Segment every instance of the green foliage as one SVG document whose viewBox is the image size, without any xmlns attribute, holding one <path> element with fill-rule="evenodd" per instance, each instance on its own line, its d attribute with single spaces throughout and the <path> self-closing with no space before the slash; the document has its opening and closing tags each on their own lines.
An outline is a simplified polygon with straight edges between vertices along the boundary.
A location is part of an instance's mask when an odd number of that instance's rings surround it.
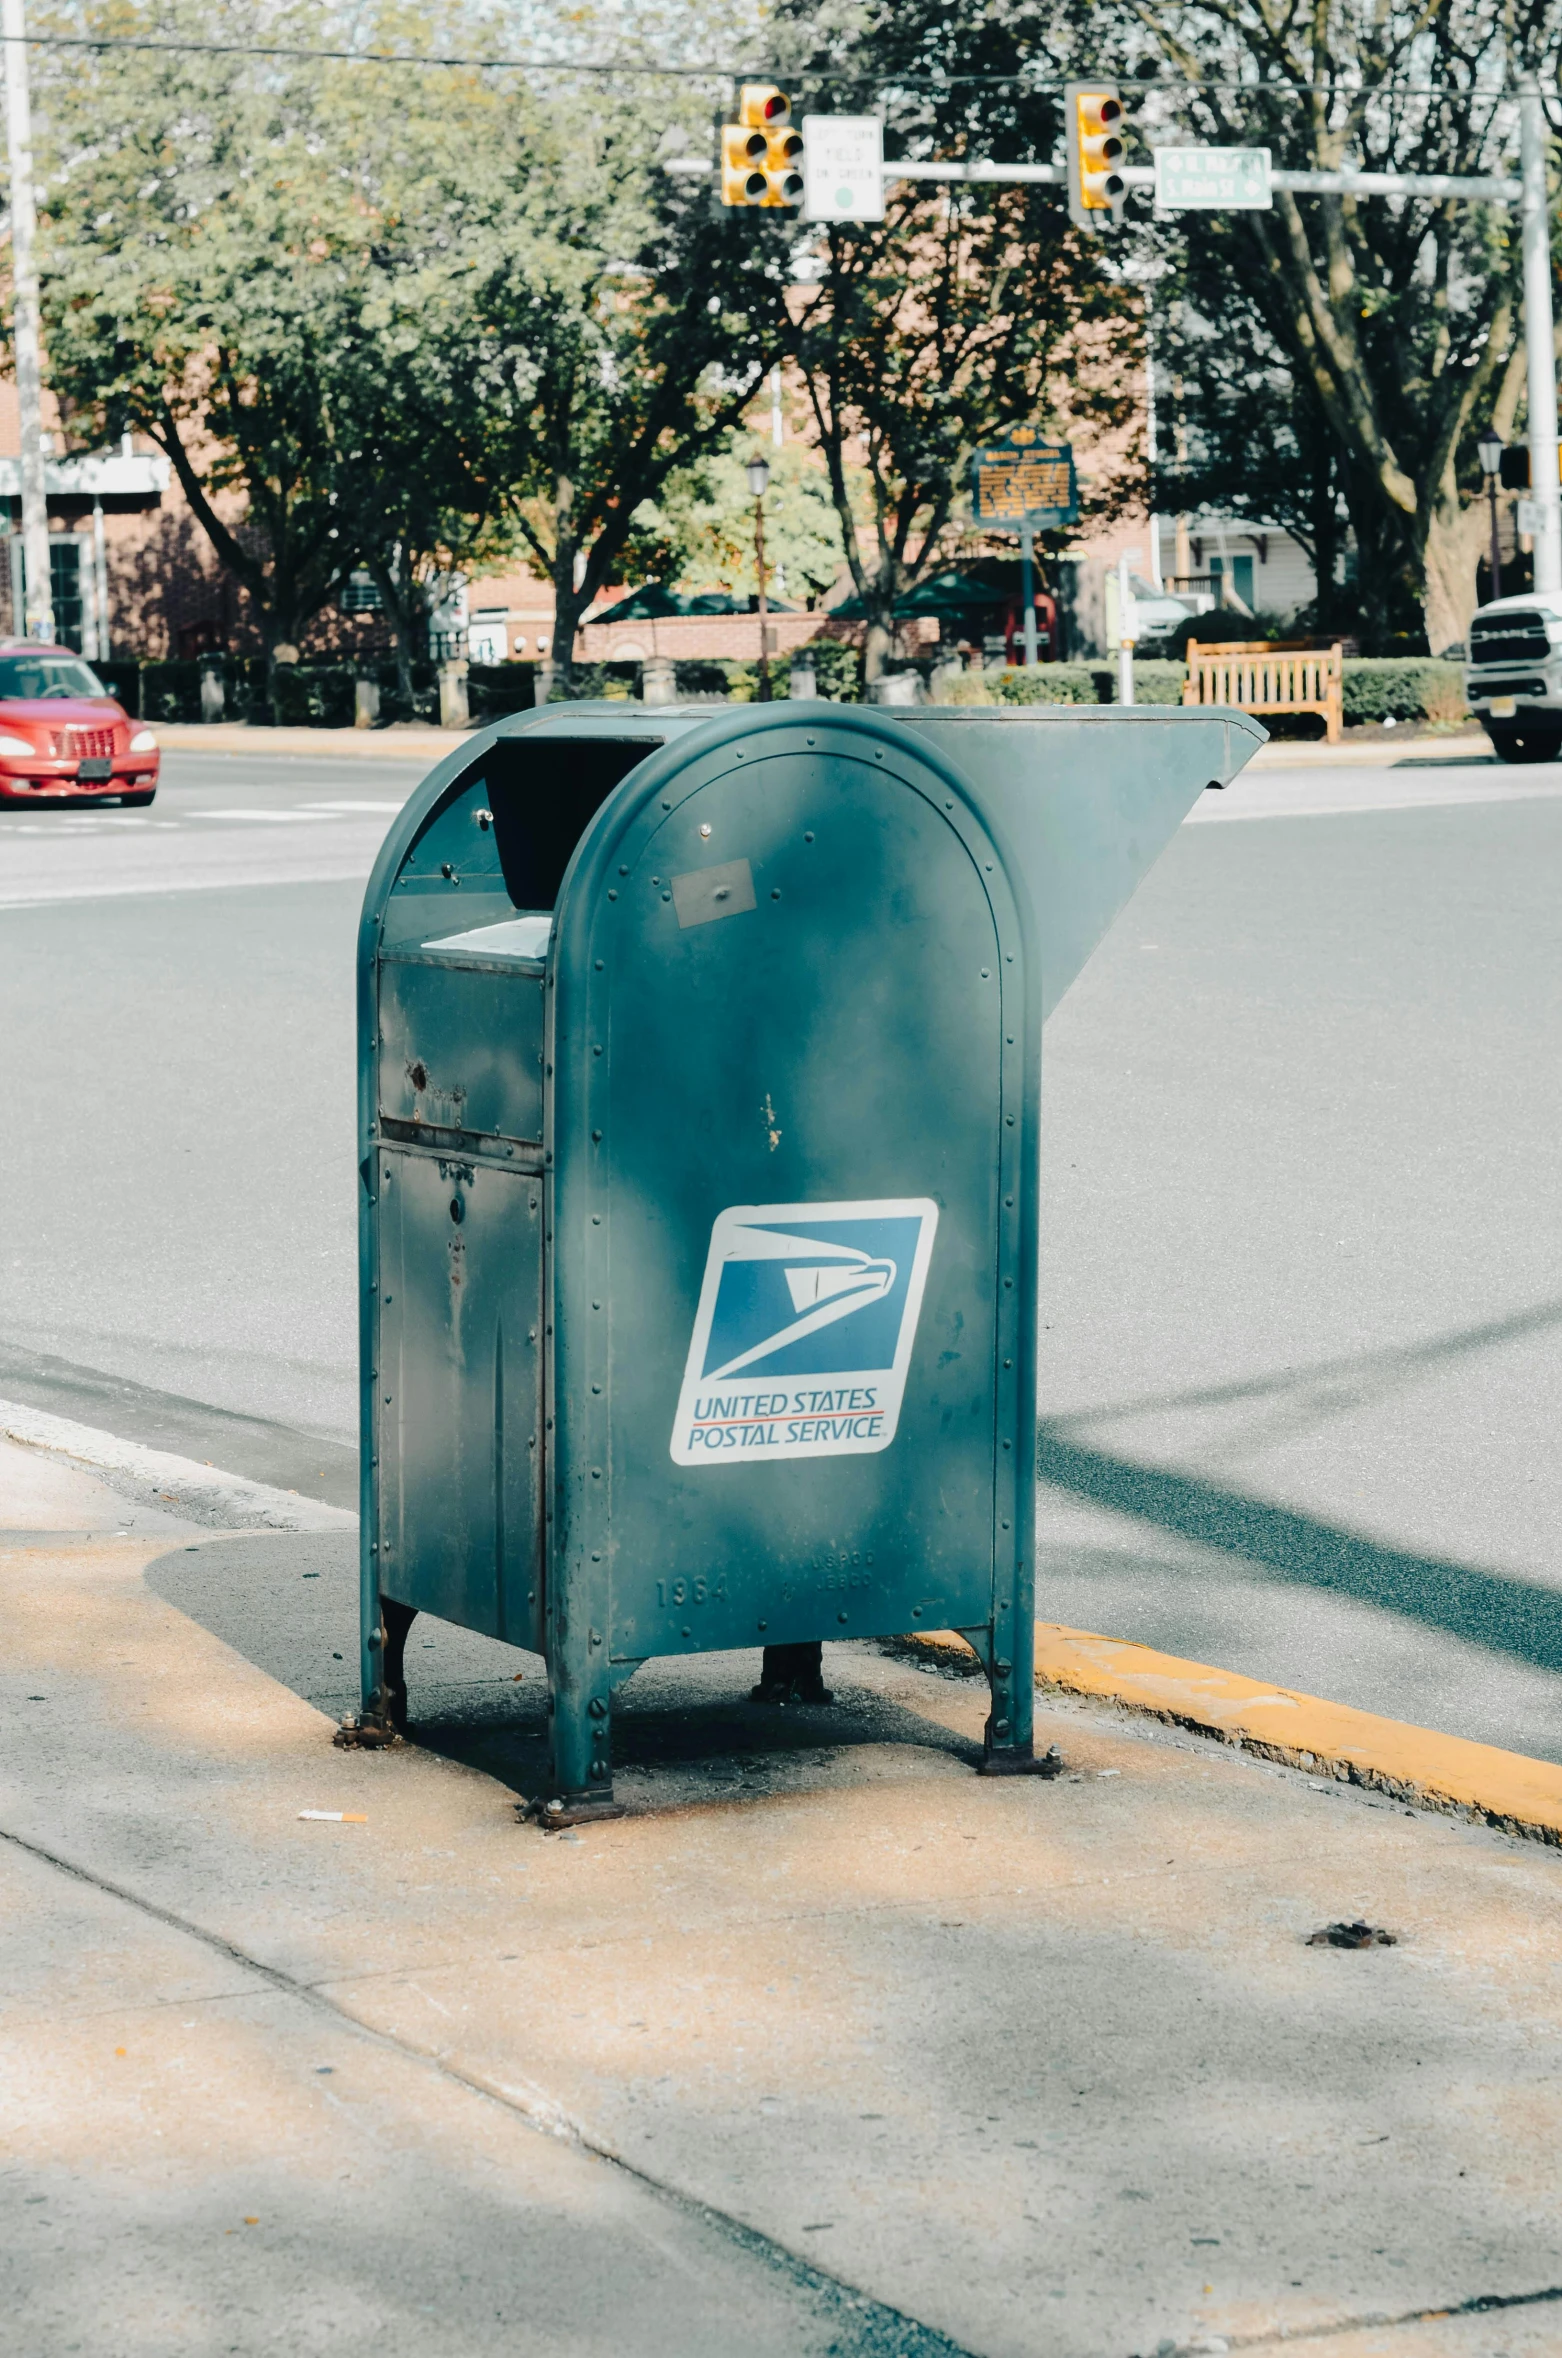
<svg viewBox="0 0 1562 2358">
<path fill-rule="evenodd" d="M 1398 722 L 1421 721 L 1451 727 L 1468 718 L 1462 670 L 1458 664 L 1423 658 L 1346 659 L 1343 665 L 1342 700 L 1346 725 L 1380 722 L 1391 717 Z"/>
<path fill-rule="evenodd" d="M 340 728 L 354 725 L 356 673 L 346 665 L 284 665 L 277 669 L 274 697 L 276 720 L 278 726 Z"/>
<path fill-rule="evenodd" d="M 1147 705 L 1180 705 L 1187 667 L 1182 662 L 1145 659 L 1136 661 L 1134 667 L 1134 695 L 1136 703 Z M 1116 695 L 1116 671 L 1111 674 L 1113 701 Z"/>
<path fill-rule="evenodd" d="M 813 287 L 796 299 L 794 341 L 839 510 L 847 562 L 868 614 L 866 670 L 874 678 L 891 653 L 897 605 L 921 578 L 949 562 L 955 540 L 969 532 L 969 470 L 975 449 L 1015 424 L 1127 423 L 1134 405 L 1129 366 L 1138 298 L 1108 270 L 1100 242 L 1077 235 L 1051 187 L 969 184 L 957 192 L 890 177 L 884 223 L 833 225 L 821 232 Z M 1046 75 L 1034 85 L 1014 75 L 1018 23 L 1046 50 L 1053 37 L 1035 9 L 958 0 L 783 0 L 777 15 L 805 61 L 793 78 L 794 103 L 832 105 L 843 80 L 883 93 L 889 155 L 1051 161 L 1060 129 L 1059 100 Z M 844 466 L 861 459 L 871 511 L 860 541 Z"/>
<path fill-rule="evenodd" d="M 1032 669 L 1010 667 L 967 676 L 958 685 L 965 693 L 946 694 L 947 702 L 982 701 L 964 688 L 966 679 L 985 686 L 992 701 L 1013 705 L 1058 704 L 1098 705 L 1115 701 L 1117 680 L 1115 666 L 1077 662 L 1038 666 Z M 1147 705 L 1174 705 L 1180 703 L 1186 668 L 1182 663 L 1144 660 L 1134 664 L 1135 702 Z"/>
<path fill-rule="evenodd" d="M 502 132 L 509 116 L 476 77 L 443 78 L 439 104 L 398 105 L 415 82 L 380 66 L 282 65 L 224 51 L 254 38 L 253 17 L 231 0 L 179 0 L 154 14 L 115 6 L 111 29 L 218 44 L 217 49 L 52 53 L 45 94 L 53 153 L 42 238 L 46 332 L 52 380 L 72 437 L 95 446 L 133 427 L 161 445 L 218 557 L 242 582 L 267 648 L 297 639 L 359 561 L 372 566 L 399 621 L 410 620 L 416 582 L 477 545 L 484 518 L 445 344 L 464 273 L 450 236 L 470 153 Z M 300 0 L 268 16 L 268 39 L 319 44 L 331 31 L 326 11 Z M 427 42 L 435 27 L 385 12 L 383 36 Z"/>
<path fill-rule="evenodd" d="M 1327 627 L 1351 620 L 1374 647 L 1405 630 L 1421 607 L 1431 647 L 1460 639 L 1473 601 L 1481 522 L 1461 498 L 1478 485 L 1473 441 L 1490 418 L 1508 437 L 1522 392 L 1524 354 L 1516 308 L 1519 256 L 1516 215 L 1498 207 L 1430 197 L 1368 202 L 1323 195 L 1278 200 L 1272 211 L 1188 214 L 1142 238 L 1168 269 L 1156 293 L 1160 383 L 1176 390 L 1161 419 L 1162 510 L 1238 502 L 1287 524 L 1315 558 Z M 1516 126 L 1510 93 L 1516 64 L 1551 55 L 1555 15 L 1538 0 L 1498 11 L 1485 0 L 1330 0 L 1326 7 L 1275 10 L 1264 0 L 1173 0 L 1123 13 L 1153 57 L 1185 88 L 1150 101 L 1156 121 L 1190 142 L 1268 147 L 1283 167 L 1465 175 L 1513 170 Z M 1356 583 L 1348 601 L 1333 594 L 1347 515 L 1356 545 Z"/>
<path fill-rule="evenodd" d="M 812 641 L 800 652 L 814 667 L 819 695 L 833 701 L 858 702 L 862 694 L 862 652 L 850 643 L 831 638 L 821 637 Z"/>
<path fill-rule="evenodd" d="M 54 146 L 43 250 L 52 379 L 74 437 L 96 445 L 133 426 L 160 443 L 219 558 L 242 582 L 268 648 L 295 641 L 359 562 L 372 571 L 397 630 L 406 696 L 412 642 L 450 567 L 521 546 L 555 585 L 558 663 L 567 686 L 576 620 L 645 534 L 632 520 L 676 471 L 724 447 L 780 337 L 792 222 L 724 214 L 698 189 L 657 169 L 658 146 L 680 104 L 697 139 L 703 100 L 593 77 L 550 76 L 541 102 L 513 72 L 410 72 L 393 65 L 286 59 L 286 46 L 337 46 L 341 32 L 321 0 L 284 0 L 266 16 L 267 58 L 241 56 L 255 23 L 237 0 L 89 0 L 118 36 L 142 31 L 164 45 L 184 31 L 203 48 L 51 53 L 46 99 Z M 387 3 L 357 22 L 367 48 L 408 54 L 483 49 L 493 37 L 487 12 L 460 0 L 430 14 Z"/>
<path fill-rule="evenodd" d="M 1093 705 L 1109 700 L 1110 673 L 1100 667 L 1077 662 L 1023 668 L 1009 667 L 987 674 L 993 697 L 998 703 L 1014 705 L 1063 704 Z"/>
<path fill-rule="evenodd" d="M 658 504 L 637 516 L 636 523 L 651 522 L 665 535 L 670 558 L 661 577 L 676 581 L 683 590 L 723 589 L 739 596 L 756 594 L 755 505 L 743 471 L 748 456 L 758 449 L 772 468 L 764 503 L 765 546 L 769 595 L 778 602 L 801 606 L 815 602 L 832 587 L 843 567 L 840 531 L 827 477 L 812 454 L 794 437 L 775 450 L 768 437 L 741 427 L 731 433 L 722 448 L 670 480 Z"/>
<path fill-rule="evenodd" d="M 479 181 L 478 218 L 464 234 L 474 398 L 482 416 L 482 475 L 520 546 L 554 586 L 556 680 L 572 693 L 575 624 L 603 589 L 629 569 L 662 571 L 668 543 L 651 512 L 674 477 L 725 448 L 781 342 L 793 222 L 712 205 L 708 188 L 657 170 L 654 160 L 678 105 L 693 113 L 688 139 L 709 142 L 695 99 L 632 79 L 620 88 L 606 77 L 578 86 L 549 80 L 549 103 Z"/>
</svg>

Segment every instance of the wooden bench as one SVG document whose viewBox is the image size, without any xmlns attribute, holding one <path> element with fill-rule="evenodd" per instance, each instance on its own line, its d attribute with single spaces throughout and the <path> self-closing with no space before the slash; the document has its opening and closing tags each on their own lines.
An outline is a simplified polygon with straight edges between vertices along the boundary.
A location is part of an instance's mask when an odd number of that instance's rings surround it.
<svg viewBox="0 0 1562 2358">
<path fill-rule="evenodd" d="M 1186 649 L 1187 675 L 1182 694 L 1183 705 L 1224 705 L 1255 713 L 1319 713 L 1325 720 L 1327 742 L 1339 743 L 1343 729 L 1342 644 L 1336 641 L 1190 643 Z"/>
</svg>

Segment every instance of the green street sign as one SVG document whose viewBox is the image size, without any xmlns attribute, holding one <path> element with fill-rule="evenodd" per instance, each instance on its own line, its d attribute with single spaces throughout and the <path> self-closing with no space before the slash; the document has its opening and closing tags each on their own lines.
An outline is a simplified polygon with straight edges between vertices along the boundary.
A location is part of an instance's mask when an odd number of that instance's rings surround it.
<svg viewBox="0 0 1562 2358">
<path fill-rule="evenodd" d="M 1028 524 L 1036 530 L 1055 529 L 1079 521 L 1077 483 L 1071 445 L 1043 440 L 1038 429 L 1018 426 L 1003 440 L 978 449 L 972 461 L 973 507 L 977 522 L 1012 527 Z"/>
<path fill-rule="evenodd" d="M 1155 172 L 1155 205 L 1162 210 L 1268 210 L 1272 205 L 1269 149 L 1156 147 L 1153 151 Z"/>
</svg>

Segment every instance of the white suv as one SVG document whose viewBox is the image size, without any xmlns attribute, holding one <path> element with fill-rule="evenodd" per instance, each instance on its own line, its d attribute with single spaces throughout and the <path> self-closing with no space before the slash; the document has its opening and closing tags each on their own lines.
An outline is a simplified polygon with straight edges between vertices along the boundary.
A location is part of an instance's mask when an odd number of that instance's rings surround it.
<svg viewBox="0 0 1562 2358">
<path fill-rule="evenodd" d="M 1512 762 L 1550 761 L 1562 753 L 1562 595 L 1546 594 L 1508 597 L 1479 608 L 1469 624 L 1465 684 L 1467 698 L 1500 758 Z"/>
</svg>

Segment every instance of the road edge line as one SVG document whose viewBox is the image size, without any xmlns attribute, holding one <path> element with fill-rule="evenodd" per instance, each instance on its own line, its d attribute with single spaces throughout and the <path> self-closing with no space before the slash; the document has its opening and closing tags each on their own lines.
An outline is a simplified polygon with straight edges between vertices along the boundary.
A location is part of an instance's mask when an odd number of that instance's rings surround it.
<svg viewBox="0 0 1562 2358">
<path fill-rule="evenodd" d="M 170 1490 L 172 1501 L 223 1517 L 230 1528 L 235 1518 L 252 1527 L 301 1532 L 356 1529 L 359 1517 L 350 1511 L 171 1453 L 156 1450 L 16 1402 L 0 1400 L 0 1435 L 24 1445 L 69 1457 L 90 1468 L 125 1475 L 148 1488 L 160 1504 Z"/>
<path fill-rule="evenodd" d="M 1562 1847 L 1562 1765 L 1395 1720 L 1125 1641 L 1046 1622 L 1036 1623 L 1036 1685 L 1040 1688 L 1106 1701 L 1312 1774 L 1377 1790 L 1415 1807 L 1475 1818 L 1504 1832 Z M 903 1642 L 911 1653 L 928 1653 L 969 1666 L 973 1651 L 957 1631 L 916 1632 Z"/>
</svg>

